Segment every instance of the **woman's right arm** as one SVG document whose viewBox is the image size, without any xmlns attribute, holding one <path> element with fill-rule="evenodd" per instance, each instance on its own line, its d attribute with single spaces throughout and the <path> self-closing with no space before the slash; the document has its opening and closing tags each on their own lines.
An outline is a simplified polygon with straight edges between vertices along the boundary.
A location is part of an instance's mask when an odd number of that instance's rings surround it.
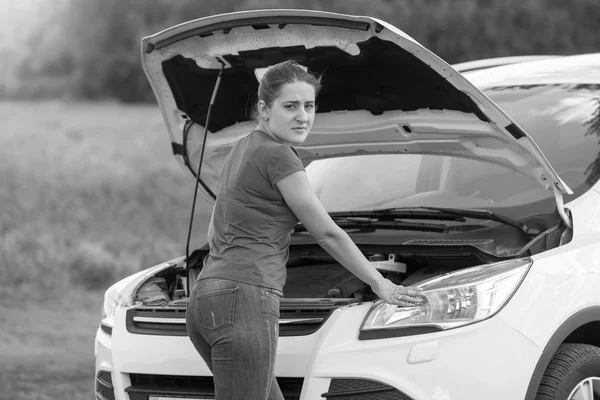
<svg viewBox="0 0 600 400">
<path fill-rule="evenodd" d="M 297 171 L 283 178 L 276 183 L 277 187 L 287 204 L 317 242 L 343 266 L 364 282 L 369 285 L 378 296 L 387 303 L 403 306 L 420 304 L 422 300 L 421 289 L 398 286 L 386 279 L 382 275 L 366 258 L 350 238 L 347 233 L 337 226 L 316 196 L 304 171 Z"/>
</svg>

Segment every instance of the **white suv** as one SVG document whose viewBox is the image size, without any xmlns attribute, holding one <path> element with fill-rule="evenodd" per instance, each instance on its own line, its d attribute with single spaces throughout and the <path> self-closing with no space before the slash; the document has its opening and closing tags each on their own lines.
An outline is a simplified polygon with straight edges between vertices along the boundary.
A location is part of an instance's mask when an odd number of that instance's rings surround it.
<svg viewBox="0 0 600 400">
<path fill-rule="evenodd" d="M 226 14 L 190 21 L 142 40 L 142 62 L 165 120 L 174 155 L 194 180 L 201 158 L 200 191 L 208 205 L 213 202 L 222 162 L 233 142 L 254 128 L 247 115 L 255 100 L 259 75 L 269 65 L 292 58 L 324 77 L 316 121 L 306 143 L 297 147 L 317 194 L 334 219 L 378 268 L 396 283 L 423 287 L 429 301 L 421 307 L 397 308 L 385 304 L 314 242 L 300 223 L 294 230 L 281 309 L 280 338 L 275 372 L 286 399 L 387 399 L 418 400 L 595 399 L 600 397 L 600 151 L 600 55 L 570 56 L 486 69 L 462 75 L 394 26 L 376 19 L 311 11 L 271 10 Z M 186 296 L 208 250 L 205 245 L 188 256 L 160 264 L 119 281 L 106 291 L 102 319 L 96 337 L 96 397 L 101 400 L 214 399 L 211 374 L 186 335 L 185 316 Z"/>
</svg>

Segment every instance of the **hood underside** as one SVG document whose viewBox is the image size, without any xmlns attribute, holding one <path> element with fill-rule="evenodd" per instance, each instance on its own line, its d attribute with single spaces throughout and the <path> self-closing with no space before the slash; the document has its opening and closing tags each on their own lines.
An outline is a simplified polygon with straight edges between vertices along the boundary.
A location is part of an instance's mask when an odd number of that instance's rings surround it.
<svg viewBox="0 0 600 400">
<path fill-rule="evenodd" d="M 438 57 L 393 26 L 375 19 L 312 11 L 292 10 L 261 10 L 219 15 L 187 22 L 142 40 L 142 62 L 166 122 L 174 152 L 181 163 L 195 173 L 202 151 L 204 159 L 200 178 L 206 191 L 210 192 L 219 176 L 223 160 L 234 142 L 251 131 L 254 125 L 249 116 L 255 104 L 259 82 L 254 71 L 292 58 L 322 78 L 322 89 L 317 100 L 318 112 L 311 133 L 305 143 L 297 148 L 305 163 L 318 158 L 375 153 L 410 153 L 448 155 L 477 159 L 502 165 L 530 177 L 550 190 L 572 193 L 558 176 L 532 139 L 485 95 Z M 202 149 L 206 119 L 217 76 L 223 66 L 222 77 L 211 113 L 206 148 Z"/>
<path fill-rule="evenodd" d="M 314 73 L 322 76 L 322 87 L 318 99 L 318 112 L 322 114 L 340 111 L 366 110 L 374 117 L 393 110 L 413 111 L 421 109 L 449 110 L 475 114 L 478 118 L 487 121 L 485 116 L 465 93 L 454 90 L 449 82 L 429 68 L 424 68 L 418 60 L 393 43 L 374 36 L 355 43 L 357 56 L 331 44 L 308 49 L 303 46 L 265 48 L 256 50 L 241 51 L 237 54 L 224 54 L 219 57 L 226 62 L 214 107 L 215 112 L 210 119 L 209 131 L 216 132 L 234 124 L 247 121 L 256 100 L 258 81 L 254 74 L 255 69 L 266 67 L 288 59 L 294 59 Z M 177 107 L 198 124 L 203 125 L 206 120 L 209 102 L 219 69 L 205 69 L 198 66 L 195 59 L 178 54 L 162 63 L 162 71 L 174 95 Z"/>
</svg>

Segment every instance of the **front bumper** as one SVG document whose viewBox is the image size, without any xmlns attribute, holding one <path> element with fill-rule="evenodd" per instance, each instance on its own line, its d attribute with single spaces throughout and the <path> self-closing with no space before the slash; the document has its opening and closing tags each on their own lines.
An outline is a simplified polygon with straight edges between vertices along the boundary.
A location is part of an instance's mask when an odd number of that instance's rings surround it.
<svg viewBox="0 0 600 400">
<path fill-rule="evenodd" d="M 386 339 L 358 340 L 359 328 L 371 305 L 364 304 L 337 309 L 316 333 L 305 336 L 280 338 L 275 374 L 284 379 L 296 379 L 294 384 L 301 384 L 301 392 L 293 396 L 302 400 L 312 400 L 328 398 L 339 400 L 354 400 L 360 391 L 374 389 L 371 399 L 453 400 L 512 399 L 524 398 L 527 387 L 537 361 L 541 354 L 541 349 L 505 323 L 500 315 L 483 322 L 443 332 Z M 99 329 L 96 341 L 96 372 L 106 371 L 111 373 L 115 400 L 130 400 L 125 390 L 131 386 L 131 374 L 165 375 L 174 376 L 210 376 L 208 369 L 186 337 L 132 335 L 125 330 L 125 312 L 120 309 L 115 318 L 116 323 L 111 336 Z M 349 389 L 345 396 L 323 397 L 326 392 L 340 395 L 344 385 Z"/>
</svg>

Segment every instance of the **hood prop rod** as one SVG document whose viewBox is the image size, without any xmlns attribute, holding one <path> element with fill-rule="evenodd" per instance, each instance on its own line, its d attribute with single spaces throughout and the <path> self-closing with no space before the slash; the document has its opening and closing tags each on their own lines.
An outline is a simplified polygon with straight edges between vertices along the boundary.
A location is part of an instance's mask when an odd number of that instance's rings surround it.
<svg viewBox="0 0 600 400">
<path fill-rule="evenodd" d="M 189 273 L 189 248 L 191 236 L 198 190 L 200 179 L 200 175 L 208 132 L 208 128 L 210 120 L 211 113 L 216 97 L 225 65 L 225 63 L 218 58 L 216 59 L 222 64 L 218 74 L 209 105 L 206 118 L 206 122 L 204 128 L 204 133 L 202 149 L 197 170 L 195 187 L 188 232 L 186 244 L 186 293 L 189 297 L 190 290 Z"/>
</svg>

